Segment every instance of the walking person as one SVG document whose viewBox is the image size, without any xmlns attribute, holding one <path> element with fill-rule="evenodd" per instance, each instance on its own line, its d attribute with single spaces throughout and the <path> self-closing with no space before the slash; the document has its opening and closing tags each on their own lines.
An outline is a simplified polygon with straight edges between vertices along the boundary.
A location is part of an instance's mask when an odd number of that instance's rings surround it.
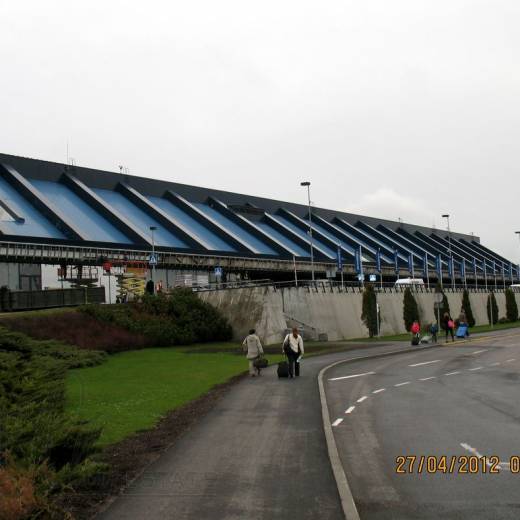
<svg viewBox="0 0 520 520">
<path fill-rule="evenodd" d="M 299 377 L 300 373 L 300 366 L 299 359 L 304 353 L 303 340 L 296 327 L 294 327 L 291 333 L 286 336 L 283 343 L 282 350 L 288 359 L 289 378 Z"/>
<path fill-rule="evenodd" d="M 438 341 L 438 327 L 437 323 L 432 323 L 430 326 L 429 330 L 430 334 L 432 337 L 432 341 L 433 343 L 437 343 Z"/>
<path fill-rule="evenodd" d="M 466 329 L 465 330 L 465 337 L 469 337 L 469 325 L 465 311 L 463 307 L 462 306 L 458 320 L 459 322 L 459 326 L 463 325 Z"/>
<path fill-rule="evenodd" d="M 446 337 L 446 344 L 448 341 L 448 336 L 450 333 L 453 342 L 455 341 L 454 336 L 454 329 L 455 325 L 451 317 L 448 312 L 445 312 L 443 318 L 443 327 L 445 331 Z"/>
<path fill-rule="evenodd" d="M 249 373 L 251 377 L 260 376 L 261 368 L 255 367 L 254 362 L 257 358 L 261 357 L 264 353 L 262 345 L 259 338 L 256 334 L 255 329 L 251 329 L 248 336 L 244 340 L 242 345 L 243 349 L 246 353 L 246 357 L 249 362 Z"/>
</svg>

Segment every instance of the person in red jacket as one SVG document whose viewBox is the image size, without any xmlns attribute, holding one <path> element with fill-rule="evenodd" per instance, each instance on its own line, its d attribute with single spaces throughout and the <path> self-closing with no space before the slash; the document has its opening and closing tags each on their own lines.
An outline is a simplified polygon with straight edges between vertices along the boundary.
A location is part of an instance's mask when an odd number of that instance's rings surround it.
<svg viewBox="0 0 520 520">
<path fill-rule="evenodd" d="M 414 336 L 418 336 L 420 332 L 420 325 L 418 321 L 416 320 L 415 320 L 412 325 L 411 328 L 411 332 Z"/>
</svg>

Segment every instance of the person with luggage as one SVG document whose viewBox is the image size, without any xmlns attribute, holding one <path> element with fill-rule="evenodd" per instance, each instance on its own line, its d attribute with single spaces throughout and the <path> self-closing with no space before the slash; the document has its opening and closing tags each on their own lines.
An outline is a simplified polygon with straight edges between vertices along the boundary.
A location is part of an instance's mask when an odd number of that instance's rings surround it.
<svg viewBox="0 0 520 520">
<path fill-rule="evenodd" d="M 432 338 L 432 342 L 435 343 L 439 342 L 438 341 L 438 327 L 437 323 L 433 323 L 430 325 L 429 332 Z"/>
<path fill-rule="evenodd" d="M 299 377 L 300 373 L 300 365 L 299 361 L 304 352 L 303 340 L 296 327 L 294 327 L 291 333 L 286 336 L 283 343 L 282 348 L 283 353 L 287 356 L 288 364 L 289 378 Z"/>
<path fill-rule="evenodd" d="M 464 308 L 461 308 L 460 314 L 458 319 L 459 323 L 459 328 L 461 328 L 461 335 L 457 334 L 457 337 L 469 337 L 469 326 Z"/>
<path fill-rule="evenodd" d="M 411 328 L 412 338 L 412 345 L 419 345 L 420 341 L 420 323 L 416 319 L 412 324 Z"/>
<path fill-rule="evenodd" d="M 451 317 L 448 312 L 445 312 L 443 318 L 443 327 L 445 331 L 446 337 L 446 344 L 448 341 L 448 335 L 451 335 L 452 341 L 453 342 L 455 341 L 454 336 L 454 329 L 455 325 Z"/>
<path fill-rule="evenodd" d="M 246 357 L 249 362 L 249 373 L 251 377 L 260 376 L 261 370 L 260 368 L 255 366 L 255 360 L 262 356 L 264 352 L 259 338 L 256 334 L 255 329 L 251 329 L 248 336 L 244 340 L 242 345 L 243 349 L 246 353 Z"/>
</svg>

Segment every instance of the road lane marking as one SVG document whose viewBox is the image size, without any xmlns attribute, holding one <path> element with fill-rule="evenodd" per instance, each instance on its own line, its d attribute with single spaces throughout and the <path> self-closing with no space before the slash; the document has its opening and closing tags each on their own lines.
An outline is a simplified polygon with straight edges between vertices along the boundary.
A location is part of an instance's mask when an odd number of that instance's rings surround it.
<svg viewBox="0 0 520 520">
<path fill-rule="evenodd" d="M 433 379 L 437 378 L 435 377 L 437 376 L 432 376 L 430 377 L 422 378 L 418 379 L 421 381 L 425 381 Z"/>
<path fill-rule="evenodd" d="M 360 377 L 368 375 L 373 375 L 376 373 L 374 372 L 366 372 L 368 373 L 355 374 L 347 376 L 343 376 L 329 379 L 329 381 L 335 381 L 340 380 L 353 378 Z"/>
<path fill-rule="evenodd" d="M 407 365 L 410 367 L 414 367 L 426 365 L 439 362 L 442 360 L 432 360 L 434 361 L 430 361 L 413 364 Z"/>
<path fill-rule="evenodd" d="M 386 390 L 385 388 L 381 388 L 376 390 L 375 390 L 371 393 L 376 394 L 382 392 Z"/>
<path fill-rule="evenodd" d="M 493 363 L 489 365 L 490 367 L 494 366 L 498 366 L 502 363 L 498 362 L 494 362 L 496 363 Z"/>
<path fill-rule="evenodd" d="M 487 352 L 487 349 L 481 349 L 483 350 L 479 350 L 471 353 L 474 355 L 477 354 L 484 352 Z"/>
<path fill-rule="evenodd" d="M 398 387 L 412 383 L 410 381 L 406 381 L 406 382 L 399 383 L 394 385 L 396 387 Z"/>
<path fill-rule="evenodd" d="M 343 420 L 343 418 L 340 418 L 338 419 L 332 423 L 332 426 L 338 426 Z"/>
<path fill-rule="evenodd" d="M 460 371 L 453 371 L 455 372 L 446 373 L 443 375 L 448 376 L 460 374 Z"/>
<path fill-rule="evenodd" d="M 345 414 L 350 414 L 355 408 L 355 406 L 350 406 L 345 412 Z"/>
<path fill-rule="evenodd" d="M 514 359 L 510 359 L 506 360 L 506 363 L 513 362 L 517 359 L 512 358 Z"/>
<path fill-rule="evenodd" d="M 364 401 L 368 398 L 368 396 L 364 396 L 360 398 L 357 401 L 357 403 L 360 403 Z"/>
<path fill-rule="evenodd" d="M 478 367 L 474 367 L 476 368 L 467 369 L 470 371 L 474 371 L 479 370 L 483 368 L 484 367 L 480 366 Z"/>
</svg>

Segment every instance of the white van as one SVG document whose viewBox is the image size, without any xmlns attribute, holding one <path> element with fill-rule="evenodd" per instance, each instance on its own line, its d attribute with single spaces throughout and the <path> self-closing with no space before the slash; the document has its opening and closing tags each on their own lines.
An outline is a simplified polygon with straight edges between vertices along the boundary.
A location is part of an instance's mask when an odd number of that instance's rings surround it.
<svg viewBox="0 0 520 520">
<path fill-rule="evenodd" d="M 395 287 L 406 287 L 410 286 L 419 287 L 424 287 L 425 285 L 424 280 L 420 278 L 402 278 L 395 281 Z"/>
</svg>

